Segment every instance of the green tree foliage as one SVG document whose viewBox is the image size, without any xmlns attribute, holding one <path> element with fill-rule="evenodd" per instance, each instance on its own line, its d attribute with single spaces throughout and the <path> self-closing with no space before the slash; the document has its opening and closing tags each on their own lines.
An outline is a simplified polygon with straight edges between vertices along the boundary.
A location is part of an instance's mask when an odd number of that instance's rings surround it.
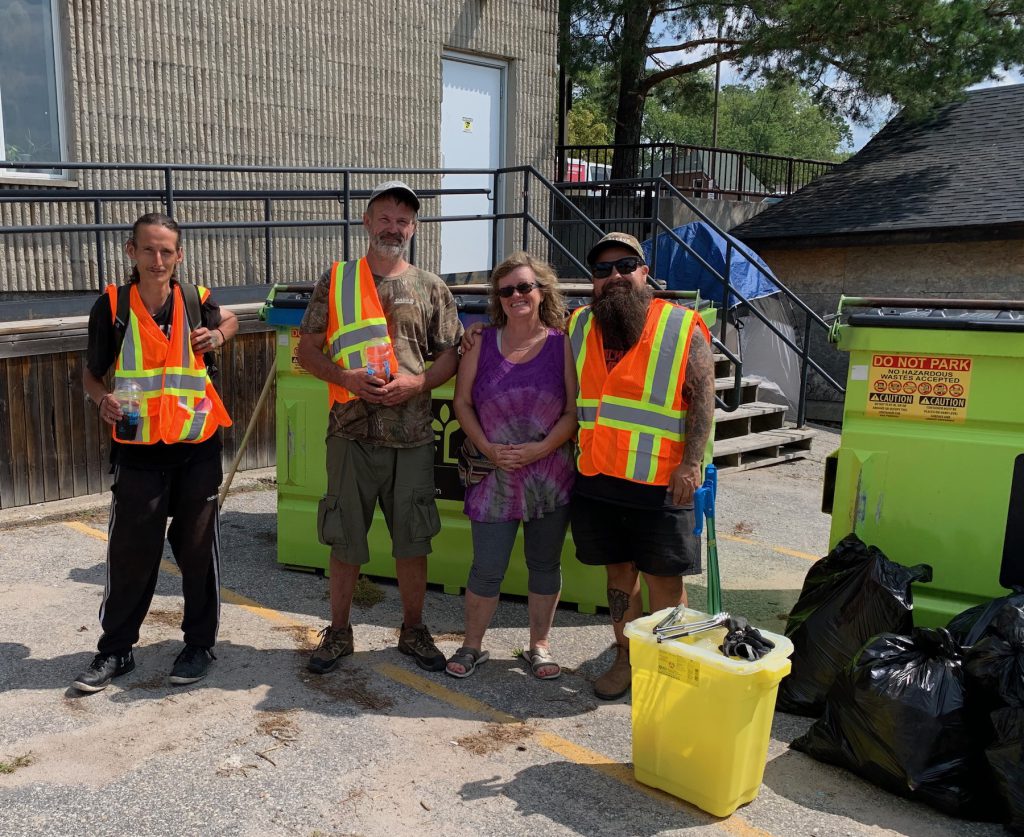
<svg viewBox="0 0 1024 837">
<path fill-rule="evenodd" d="M 603 60 L 614 67 L 617 94 L 614 121 L 614 144 L 633 145 L 640 141 L 646 100 L 660 85 L 727 61 L 739 66 L 747 79 L 757 76 L 774 86 L 797 85 L 822 107 L 855 120 L 866 118 L 871 106 L 887 99 L 914 115 L 957 97 L 965 87 L 992 77 L 995 72 L 1024 62 L 1024 0 L 860 0 L 838 3 L 833 0 L 756 0 L 742 4 L 688 2 L 684 0 L 560 0 L 564 28 L 562 59 L 571 74 Z M 617 155 L 612 176 L 623 176 L 634 165 L 629 153 Z"/>
<path fill-rule="evenodd" d="M 825 160 L 841 160 L 846 156 L 841 147 L 852 140 L 845 120 L 815 103 L 810 94 L 794 84 L 762 85 L 727 85 L 720 92 L 717 146 L 749 152 Z M 714 81 L 709 71 L 669 79 L 654 89 L 646 101 L 641 136 L 643 142 L 713 146 Z M 615 105 L 611 66 L 607 65 L 583 74 L 575 89 L 575 102 L 569 116 L 569 143 L 576 145 L 610 144 Z"/>
</svg>

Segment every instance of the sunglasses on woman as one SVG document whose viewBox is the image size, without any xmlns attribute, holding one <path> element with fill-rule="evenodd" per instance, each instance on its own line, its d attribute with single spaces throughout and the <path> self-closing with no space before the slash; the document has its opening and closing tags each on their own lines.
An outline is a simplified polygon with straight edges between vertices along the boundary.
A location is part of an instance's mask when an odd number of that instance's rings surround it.
<svg viewBox="0 0 1024 837">
<path fill-rule="evenodd" d="M 497 290 L 499 296 L 506 299 L 511 298 L 516 291 L 522 296 L 529 294 L 534 289 L 539 287 L 538 282 L 522 282 L 515 285 L 502 287 Z"/>
<path fill-rule="evenodd" d="M 633 257 L 625 257 L 612 262 L 597 262 L 592 267 L 592 276 L 597 279 L 609 278 L 614 267 L 620 275 L 624 276 L 633 273 L 643 263 L 639 258 Z"/>
</svg>

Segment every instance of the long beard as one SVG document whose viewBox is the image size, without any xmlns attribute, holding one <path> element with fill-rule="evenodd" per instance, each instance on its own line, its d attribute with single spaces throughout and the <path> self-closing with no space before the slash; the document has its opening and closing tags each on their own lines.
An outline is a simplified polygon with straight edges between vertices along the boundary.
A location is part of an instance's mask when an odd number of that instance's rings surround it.
<svg viewBox="0 0 1024 837">
<path fill-rule="evenodd" d="M 645 325 L 648 309 L 653 296 L 651 289 L 645 286 L 639 287 L 629 280 L 617 280 L 603 288 L 601 295 L 592 303 L 592 311 L 601 329 L 602 339 L 606 348 L 622 351 L 628 351 L 637 343 Z"/>
<path fill-rule="evenodd" d="M 371 237 L 370 243 L 370 247 L 380 255 L 390 259 L 398 259 L 405 255 L 407 248 L 407 242 L 396 238 L 386 237 L 381 235 Z"/>
</svg>

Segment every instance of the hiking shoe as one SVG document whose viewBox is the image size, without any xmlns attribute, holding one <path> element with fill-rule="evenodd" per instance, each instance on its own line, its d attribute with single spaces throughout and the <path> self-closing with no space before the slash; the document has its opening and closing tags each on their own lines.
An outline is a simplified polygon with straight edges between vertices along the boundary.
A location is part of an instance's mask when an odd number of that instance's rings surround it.
<svg viewBox="0 0 1024 837">
<path fill-rule="evenodd" d="M 80 674 L 72 684 L 79 691 L 91 693 L 103 690 L 114 678 L 135 670 L 135 662 L 130 649 L 126 655 L 97 653 L 87 669 Z"/>
<path fill-rule="evenodd" d="M 628 646 L 616 645 L 616 657 L 609 669 L 594 681 L 594 695 L 603 700 L 614 700 L 620 698 L 631 688 L 631 672 L 629 652 Z"/>
<path fill-rule="evenodd" d="M 422 669 L 429 671 L 442 671 L 446 665 L 445 657 L 436 646 L 428 629 L 423 623 L 406 627 L 403 622 L 400 633 L 398 649 L 401 653 L 413 656 L 417 665 Z"/>
<path fill-rule="evenodd" d="M 353 630 L 351 624 L 344 628 L 336 629 L 329 625 L 319 632 L 320 643 L 310 656 L 307 666 L 309 671 L 319 674 L 326 673 L 334 669 L 341 658 L 352 654 L 354 650 Z"/>
<path fill-rule="evenodd" d="M 170 674 L 169 680 L 171 684 L 180 685 L 191 684 L 205 677 L 208 672 L 211 662 L 216 658 L 210 649 L 194 645 L 186 645 L 176 658 Z"/>
</svg>

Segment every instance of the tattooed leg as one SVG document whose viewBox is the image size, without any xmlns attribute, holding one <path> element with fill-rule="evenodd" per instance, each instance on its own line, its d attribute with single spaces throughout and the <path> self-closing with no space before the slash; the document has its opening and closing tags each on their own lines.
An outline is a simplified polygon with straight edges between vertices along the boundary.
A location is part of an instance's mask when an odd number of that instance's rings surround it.
<svg viewBox="0 0 1024 837">
<path fill-rule="evenodd" d="M 639 573 L 634 564 L 630 563 L 607 565 L 608 583 L 607 589 L 608 601 L 616 643 L 624 646 L 628 644 L 623 630 L 626 623 L 642 615 L 642 600 L 640 594 Z"/>
</svg>

